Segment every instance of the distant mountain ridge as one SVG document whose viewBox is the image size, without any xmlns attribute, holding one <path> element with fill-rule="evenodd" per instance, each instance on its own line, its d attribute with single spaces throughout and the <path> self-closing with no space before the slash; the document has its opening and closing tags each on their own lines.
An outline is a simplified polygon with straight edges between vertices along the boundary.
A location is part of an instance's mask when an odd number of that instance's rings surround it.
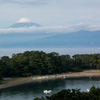
<svg viewBox="0 0 100 100">
<path fill-rule="evenodd" d="M 19 33 L 0 34 L 0 48 L 2 47 L 6 48 L 9 47 L 7 48 L 16 47 L 22 47 L 20 48 L 26 47 L 24 48 L 29 47 L 40 47 L 38 48 L 43 47 L 43 48 L 47 47 L 51 48 L 52 47 L 60 47 L 58 48 L 65 47 L 70 47 L 68 48 L 73 47 L 100 47 L 100 31 L 88 31 L 80 30 L 82 31 L 68 33 L 64 34 L 66 33 L 57 34 L 57 33 L 55 34 L 51 33 L 54 35 L 50 35 L 46 33 L 41 33 L 41 32 L 38 34 L 32 33 L 34 34 L 30 33 L 27 34 L 26 32 L 25 34 L 21 33 L 19 35 Z"/>
<path fill-rule="evenodd" d="M 100 31 L 88 31 L 80 30 L 82 31 L 67 33 L 69 34 L 62 34 L 64 33 L 60 34 L 57 34 L 53 36 L 42 38 L 41 39 L 27 42 L 27 44 L 33 45 L 34 47 L 34 45 L 38 47 L 38 46 L 45 47 L 43 46 L 48 47 L 100 47 L 100 37 L 99 39 L 100 35 Z"/>
</svg>

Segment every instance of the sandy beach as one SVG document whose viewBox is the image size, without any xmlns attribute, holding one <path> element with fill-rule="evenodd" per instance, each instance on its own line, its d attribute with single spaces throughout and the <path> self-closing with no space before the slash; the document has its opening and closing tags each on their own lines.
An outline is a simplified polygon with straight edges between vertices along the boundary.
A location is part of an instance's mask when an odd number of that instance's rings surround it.
<svg viewBox="0 0 100 100">
<path fill-rule="evenodd" d="M 69 78 L 73 77 L 71 78 L 78 77 L 89 77 L 96 76 L 100 76 L 100 70 L 86 70 L 82 72 L 70 72 L 62 74 L 52 75 L 37 76 L 26 77 L 12 78 L 4 78 L 4 82 L 3 80 L 1 86 L 0 84 L 0 89 L 2 89 L 14 86 L 28 83 L 36 81 L 39 82 L 40 81 L 54 79 L 65 78 Z"/>
</svg>

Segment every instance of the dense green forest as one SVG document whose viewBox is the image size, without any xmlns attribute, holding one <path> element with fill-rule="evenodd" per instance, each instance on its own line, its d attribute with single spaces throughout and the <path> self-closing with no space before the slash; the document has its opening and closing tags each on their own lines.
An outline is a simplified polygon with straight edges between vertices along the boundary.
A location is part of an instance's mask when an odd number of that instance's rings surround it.
<svg viewBox="0 0 100 100">
<path fill-rule="evenodd" d="M 33 100 L 100 100 L 100 88 L 97 87 L 96 89 L 95 86 L 92 86 L 89 92 L 81 92 L 80 89 L 71 89 L 73 90 L 69 89 L 61 90 L 61 91 L 50 96 L 46 96 L 44 99 L 44 97 L 38 98 L 38 97 Z"/>
<path fill-rule="evenodd" d="M 88 69 L 100 69 L 100 54 L 76 54 L 71 57 L 67 54 L 68 55 L 60 55 L 57 53 L 56 52 L 46 53 L 42 51 L 26 51 L 23 53 L 12 54 L 12 57 L 10 58 L 7 56 L 2 56 L 0 59 L 0 78 L 5 77 L 16 77 L 23 76 L 40 75 L 52 74 L 63 73 L 72 72 L 76 72 Z"/>
</svg>

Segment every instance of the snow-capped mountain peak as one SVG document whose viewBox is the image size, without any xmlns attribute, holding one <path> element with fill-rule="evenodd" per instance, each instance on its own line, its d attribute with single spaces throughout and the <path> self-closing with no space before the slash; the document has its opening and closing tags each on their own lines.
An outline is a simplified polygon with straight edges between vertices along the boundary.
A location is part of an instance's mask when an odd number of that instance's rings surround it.
<svg viewBox="0 0 100 100">
<path fill-rule="evenodd" d="M 28 18 L 21 18 L 21 19 L 9 27 L 7 28 L 14 28 L 27 27 L 35 26 L 36 27 L 40 27 L 42 26 L 38 24 L 30 21 Z"/>
<path fill-rule="evenodd" d="M 22 18 L 18 21 L 16 22 L 19 23 L 26 23 L 26 22 L 30 23 L 31 21 L 27 18 Z"/>
</svg>

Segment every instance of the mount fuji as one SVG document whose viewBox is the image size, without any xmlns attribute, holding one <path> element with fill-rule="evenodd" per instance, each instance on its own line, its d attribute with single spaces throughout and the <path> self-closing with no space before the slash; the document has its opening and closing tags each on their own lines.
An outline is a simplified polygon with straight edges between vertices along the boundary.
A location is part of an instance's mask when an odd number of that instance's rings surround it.
<svg viewBox="0 0 100 100">
<path fill-rule="evenodd" d="M 42 27 L 42 26 L 36 23 L 32 22 L 27 18 L 22 18 L 14 24 L 8 27 L 9 28 L 14 28 L 27 27 L 35 26 L 36 27 Z"/>
<path fill-rule="evenodd" d="M 36 47 L 41 48 L 39 47 L 44 48 L 49 48 L 47 47 L 51 48 L 55 47 L 59 48 L 66 47 L 68 48 L 73 47 L 100 47 L 100 30 L 96 31 L 91 31 L 81 30 L 73 32 L 65 33 L 67 32 L 59 32 L 59 29 L 58 32 L 53 31 L 52 30 L 52 28 L 48 29 L 48 26 L 46 29 L 40 25 L 32 22 L 27 18 L 22 18 L 14 24 L 7 28 L 5 32 L 0 34 L 0 48 L 18 48 L 16 47 L 25 48 L 31 48 Z M 26 27 L 32 27 L 30 26 L 34 26 L 36 27 L 28 28 Z M 53 32 L 49 32 L 50 30 Z M 24 27 L 26 28 L 21 28 Z M 18 28 L 20 29 L 17 29 Z"/>
</svg>

